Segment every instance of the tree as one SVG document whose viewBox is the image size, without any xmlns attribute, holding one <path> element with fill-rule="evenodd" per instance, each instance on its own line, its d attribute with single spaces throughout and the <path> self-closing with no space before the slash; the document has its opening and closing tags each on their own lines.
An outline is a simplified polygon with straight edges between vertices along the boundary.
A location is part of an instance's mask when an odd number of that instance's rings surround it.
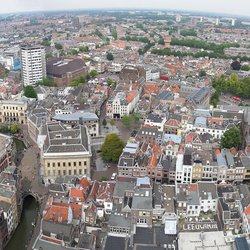
<svg viewBox="0 0 250 250">
<path fill-rule="evenodd" d="M 114 57 L 112 53 L 107 53 L 107 60 L 111 61 L 115 58 Z"/>
<path fill-rule="evenodd" d="M 105 126 L 107 125 L 107 123 L 106 119 L 103 119 L 102 125 Z"/>
<path fill-rule="evenodd" d="M 229 129 L 223 134 L 223 135 L 221 139 L 221 148 L 225 148 L 229 149 L 233 147 L 237 148 L 238 150 L 241 147 L 242 143 L 242 138 L 240 129 L 237 127 L 233 127 Z"/>
<path fill-rule="evenodd" d="M 19 130 L 19 124 L 12 124 L 10 127 L 10 131 L 12 134 L 16 134 Z"/>
<path fill-rule="evenodd" d="M 34 86 L 29 85 L 27 86 L 25 86 L 24 89 L 24 96 L 26 96 L 28 98 L 37 98 L 37 94 L 33 87 Z"/>
<path fill-rule="evenodd" d="M 59 50 L 63 49 L 63 46 L 59 43 L 55 43 L 55 47 L 58 51 Z"/>
<path fill-rule="evenodd" d="M 48 87 L 54 86 L 54 82 L 53 78 L 47 77 L 49 78 L 43 78 L 43 80 L 39 81 L 38 84 L 41 85 L 46 86 L 50 86 Z"/>
<path fill-rule="evenodd" d="M 231 65 L 231 67 L 233 70 L 237 70 L 237 71 L 241 69 L 241 65 L 239 61 L 235 60 Z"/>
<path fill-rule="evenodd" d="M 120 139 L 118 135 L 113 133 L 106 136 L 104 143 L 101 148 L 101 155 L 103 160 L 106 161 L 118 162 L 120 156 L 125 145 L 123 141 Z"/>
<path fill-rule="evenodd" d="M 140 48 L 138 50 L 139 55 L 143 55 L 143 50 L 144 49 Z"/>
<path fill-rule="evenodd" d="M 81 46 L 80 48 L 79 46 L 79 51 L 82 52 L 88 52 L 89 51 L 89 47 L 85 46 L 86 47 Z"/>
<path fill-rule="evenodd" d="M 130 129 L 133 122 L 133 121 L 132 117 L 128 115 L 124 115 L 121 120 L 121 121 L 125 128 Z"/>
<path fill-rule="evenodd" d="M 199 72 L 199 76 L 202 77 L 206 76 L 206 71 L 202 70 Z"/>
<path fill-rule="evenodd" d="M 69 54 L 76 55 L 78 55 L 78 50 L 74 49 L 71 49 L 69 52 Z"/>
<path fill-rule="evenodd" d="M 89 72 L 90 77 L 94 78 L 95 77 L 99 74 L 98 73 L 96 70 L 91 70 L 90 74 Z"/>
<path fill-rule="evenodd" d="M 108 178 L 104 176 L 102 176 L 100 180 L 101 182 L 106 181 L 108 181 Z"/>
<path fill-rule="evenodd" d="M 113 127 L 115 124 L 115 120 L 113 119 L 111 120 L 110 121 L 110 125 Z"/>
<path fill-rule="evenodd" d="M 245 64 L 241 66 L 241 70 L 245 71 L 249 71 L 250 70 L 250 66 L 246 64 Z"/>
<path fill-rule="evenodd" d="M 116 82 L 109 78 L 106 80 L 106 81 L 110 87 L 111 87 L 115 88 L 117 84 Z"/>
<path fill-rule="evenodd" d="M 159 45 L 165 45 L 164 39 L 162 38 L 160 38 L 158 42 Z"/>
</svg>

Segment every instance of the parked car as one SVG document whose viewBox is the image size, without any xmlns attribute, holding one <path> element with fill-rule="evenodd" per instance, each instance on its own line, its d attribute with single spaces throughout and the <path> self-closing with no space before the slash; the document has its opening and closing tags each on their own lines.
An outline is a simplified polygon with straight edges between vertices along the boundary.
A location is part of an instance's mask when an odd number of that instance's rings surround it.
<svg viewBox="0 0 250 250">
<path fill-rule="evenodd" d="M 115 179 L 117 175 L 117 173 L 113 173 L 111 177 L 111 180 L 115 180 Z"/>
</svg>

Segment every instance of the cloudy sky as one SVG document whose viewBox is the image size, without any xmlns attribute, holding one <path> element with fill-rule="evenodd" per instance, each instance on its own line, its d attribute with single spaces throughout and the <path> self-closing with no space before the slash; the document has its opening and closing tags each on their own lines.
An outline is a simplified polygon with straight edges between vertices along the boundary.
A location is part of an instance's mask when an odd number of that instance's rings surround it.
<svg viewBox="0 0 250 250">
<path fill-rule="evenodd" d="M 243 15 L 250 16 L 250 0 L 5 0 L 1 0 L 0 13 L 20 12 L 25 11 L 32 11 L 70 9 L 83 9 L 106 8 L 143 8 L 166 9 L 191 10 L 200 11 L 226 13 L 237 15 Z"/>
</svg>

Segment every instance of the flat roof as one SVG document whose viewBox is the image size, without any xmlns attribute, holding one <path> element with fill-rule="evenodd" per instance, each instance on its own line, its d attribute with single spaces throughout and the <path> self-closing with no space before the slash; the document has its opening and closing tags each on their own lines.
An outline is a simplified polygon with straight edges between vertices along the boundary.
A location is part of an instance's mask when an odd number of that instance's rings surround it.
<svg viewBox="0 0 250 250">
<path fill-rule="evenodd" d="M 227 244 L 224 238 L 224 235 L 222 231 L 218 231 L 214 232 L 202 232 L 204 233 L 198 232 L 191 232 L 193 233 L 187 232 L 180 232 L 179 237 L 178 244 L 179 242 L 179 250 L 187 250 L 185 249 L 192 250 L 214 250 L 212 249 L 221 250 L 233 250 L 232 246 Z"/>
</svg>

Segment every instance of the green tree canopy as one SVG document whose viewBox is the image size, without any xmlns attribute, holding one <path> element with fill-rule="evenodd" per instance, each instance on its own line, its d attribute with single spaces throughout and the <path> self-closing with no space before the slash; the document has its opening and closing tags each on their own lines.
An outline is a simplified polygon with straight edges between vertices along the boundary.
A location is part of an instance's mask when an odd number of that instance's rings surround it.
<svg viewBox="0 0 250 250">
<path fill-rule="evenodd" d="M 34 88 L 32 87 L 34 86 L 29 85 L 27 86 L 25 86 L 24 89 L 24 96 L 26 96 L 28 98 L 37 98 L 37 94 Z"/>
<path fill-rule="evenodd" d="M 206 71 L 202 70 L 199 72 L 199 76 L 202 77 L 206 76 Z"/>
<path fill-rule="evenodd" d="M 47 77 L 49 78 L 45 78 L 37 83 L 40 85 L 47 86 L 51 87 L 54 86 L 54 82 L 53 78 Z"/>
<path fill-rule="evenodd" d="M 244 64 L 246 65 L 242 65 L 241 68 L 241 70 L 245 71 L 249 71 L 250 69 L 250 65 Z"/>
<path fill-rule="evenodd" d="M 128 115 L 124 115 L 121 120 L 121 121 L 125 128 L 130 129 L 133 124 L 139 121 L 139 120 L 141 116 L 139 113 L 135 113 Z"/>
<path fill-rule="evenodd" d="M 92 77 L 96 77 L 98 74 L 99 73 L 95 70 L 91 70 L 89 74 L 91 78 Z"/>
<path fill-rule="evenodd" d="M 125 145 L 123 141 L 120 139 L 118 135 L 113 133 L 106 136 L 104 143 L 102 146 L 101 151 L 101 155 L 103 160 L 106 161 L 118 162 L 120 156 Z"/>
<path fill-rule="evenodd" d="M 130 129 L 133 122 L 133 121 L 132 117 L 128 115 L 124 115 L 121 120 L 121 121 L 125 128 Z"/>
<path fill-rule="evenodd" d="M 106 119 L 103 119 L 102 124 L 104 126 L 108 125 L 107 124 L 107 123 Z"/>
<path fill-rule="evenodd" d="M 111 61 L 115 58 L 114 57 L 112 53 L 107 53 L 107 57 L 106 55 L 107 59 L 107 60 Z"/>
<path fill-rule="evenodd" d="M 230 148 L 234 147 L 238 149 L 241 147 L 242 143 L 242 137 L 240 129 L 238 127 L 234 127 L 229 129 L 223 134 L 223 135 L 221 139 L 221 148 L 226 148 L 230 149 Z"/>
<path fill-rule="evenodd" d="M 16 134 L 19 130 L 19 124 L 12 124 L 10 127 L 10 131 L 12 134 Z"/>
<path fill-rule="evenodd" d="M 59 43 L 55 43 L 55 47 L 58 51 L 59 50 L 63 49 L 63 46 Z"/>
<path fill-rule="evenodd" d="M 163 45 L 165 45 L 164 39 L 161 37 L 158 42 L 158 44 Z"/>
<path fill-rule="evenodd" d="M 197 32 L 193 29 L 188 29 L 190 30 L 182 30 L 180 33 L 180 35 L 185 36 L 197 36 Z"/>
<path fill-rule="evenodd" d="M 87 46 L 83 47 L 85 46 L 81 46 L 80 48 L 79 46 L 79 51 L 82 52 L 88 52 L 89 50 L 89 48 Z"/>
</svg>

